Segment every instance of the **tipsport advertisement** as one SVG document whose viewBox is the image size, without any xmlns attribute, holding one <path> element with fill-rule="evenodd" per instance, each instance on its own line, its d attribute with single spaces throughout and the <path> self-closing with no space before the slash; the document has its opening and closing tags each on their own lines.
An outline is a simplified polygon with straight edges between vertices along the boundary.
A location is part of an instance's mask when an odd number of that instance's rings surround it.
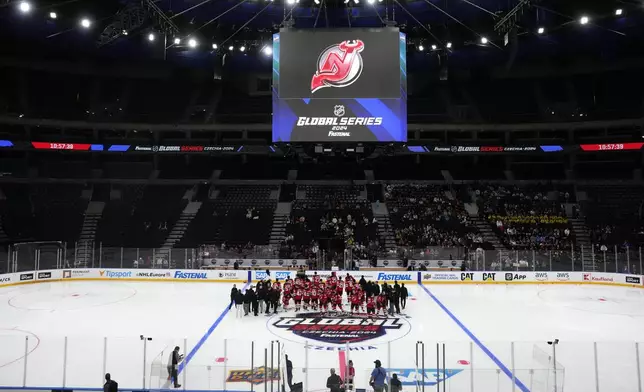
<svg viewBox="0 0 644 392">
<path fill-rule="evenodd" d="M 305 30 L 283 29 L 273 36 L 273 142 L 403 142 L 407 141 L 406 36 L 396 28 L 380 28 L 376 29 L 337 29 Z"/>
</svg>

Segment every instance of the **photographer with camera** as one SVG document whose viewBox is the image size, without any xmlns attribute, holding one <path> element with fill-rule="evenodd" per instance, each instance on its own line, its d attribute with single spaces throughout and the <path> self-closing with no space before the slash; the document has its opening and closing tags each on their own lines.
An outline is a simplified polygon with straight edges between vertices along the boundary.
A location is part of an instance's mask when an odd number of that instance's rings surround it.
<svg viewBox="0 0 644 392">
<path fill-rule="evenodd" d="M 176 346 L 172 352 L 169 359 L 168 368 L 169 378 L 174 384 L 174 388 L 179 388 L 182 386 L 178 382 L 178 364 L 183 360 L 184 356 L 183 354 L 179 354 L 180 347 Z"/>
<path fill-rule="evenodd" d="M 386 386 L 385 382 L 386 378 L 386 370 L 381 366 L 381 362 L 378 360 L 374 361 L 375 367 L 372 372 L 369 384 L 374 388 L 374 392 L 383 392 L 386 390 Z"/>
</svg>

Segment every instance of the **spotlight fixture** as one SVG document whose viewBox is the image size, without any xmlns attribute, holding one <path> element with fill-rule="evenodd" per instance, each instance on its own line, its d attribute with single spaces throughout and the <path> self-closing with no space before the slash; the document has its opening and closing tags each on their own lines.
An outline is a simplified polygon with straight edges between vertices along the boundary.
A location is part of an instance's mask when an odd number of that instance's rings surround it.
<svg viewBox="0 0 644 392">
<path fill-rule="evenodd" d="M 424 52 L 424 47 L 422 44 L 418 46 L 418 50 L 422 52 L 423 50 Z"/>
<path fill-rule="evenodd" d="M 175 37 L 173 42 L 174 42 L 175 45 L 179 45 L 181 43 L 181 39 L 179 37 Z"/>
<path fill-rule="evenodd" d="M 355 5 L 356 4 L 359 4 L 360 0 L 354 0 Z"/>
<path fill-rule="evenodd" d="M 296 4 L 295 3 L 295 0 L 287 0 L 287 4 L 292 5 Z"/>
<path fill-rule="evenodd" d="M 545 28 L 543 27 L 539 27 L 537 31 L 538 34 L 543 34 L 545 32 Z"/>
<path fill-rule="evenodd" d="M 617 16 L 621 16 L 623 12 L 624 11 L 620 8 L 621 9 L 616 9 L 615 11 L 615 15 Z"/>
<path fill-rule="evenodd" d="M 150 42 L 154 42 L 156 37 L 155 36 L 153 33 L 151 33 L 148 35 L 148 39 Z"/>
<path fill-rule="evenodd" d="M 447 42 L 446 46 L 449 50 L 450 49 L 452 48 L 452 44 L 451 42 Z"/>
<path fill-rule="evenodd" d="M 232 46 L 229 46 L 228 49 L 229 51 L 233 51 L 234 50 L 234 46 L 230 45 Z"/>
<path fill-rule="evenodd" d="M 129 34 L 127 30 L 123 30 L 122 33 L 122 35 L 127 36 Z"/>
<path fill-rule="evenodd" d="M 488 39 L 487 38 L 483 36 L 484 37 L 481 37 L 480 41 L 482 44 L 486 44 L 488 43 Z"/>
<path fill-rule="evenodd" d="M 587 16 L 582 16 L 579 21 L 581 23 L 579 24 L 585 25 L 589 23 L 589 17 Z"/>
<path fill-rule="evenodd" d="M 375 4 L 375 0 L 367 0 L 368 4 L 372 4 L 371 5 Z"/>
<path fill-rule="evenodd" d="M 31 5 L 29 2 L 25 1 L 21 1 L 18 6 L 19 10 L 23 13 L 29 13 L 31 10 Z"/>
<path fill-rule="evenodd" d="M 320 4 L 320 0 L 314 0 L 314 2 L 317 6 L 318 5 Z"/>
<path fill-rule="evenodd" d="M 344 4 L 345 4 L 349 3 L 349 0 L 344 0 Z"/>
<path fill-rule="evenodd" d="M 215 50 L 218 48 L 217 44 L 213 43 L 212 45 L 212 49 L 216 49 Z"/>
<path fill-rule="evenodd" d="M 82 19 L 80 23 L 83 28 L 90 28 L 92 23 L 91 22 L 89 19 L 85 18 L 83 19 Z"/>
<path fill-rule="evenodd" d="M 49 13 L 50 20 L 51 19 L 57 19 L 57 13 L 52 11 L 52 12 Z"/>
<path fill-rule="evenodd" d="M 245 46 L 242 46 L 238 49 L 242 52 L 245 52 L 246 48 Z"/>
<path fill-rule="evenodd" d="M 437 45 L 432 45 L 431 48 L 433 50 L 437 50 Z"/>
<path fill-rule="evenodd" d="M 273 55 L 272 54 L 273 52 L 271 47 L 270 46 L 266 46 L 265 48 L 264 46 L 263 53 L 267 56 Z"/>
<path fill-rule="evenodd" d="M 198 44 L 199 43 L 195 40 L 197 39 L 191 38 L 188 42 L 189 47 L 194 48 L 196 48 Z"/>
</svg>

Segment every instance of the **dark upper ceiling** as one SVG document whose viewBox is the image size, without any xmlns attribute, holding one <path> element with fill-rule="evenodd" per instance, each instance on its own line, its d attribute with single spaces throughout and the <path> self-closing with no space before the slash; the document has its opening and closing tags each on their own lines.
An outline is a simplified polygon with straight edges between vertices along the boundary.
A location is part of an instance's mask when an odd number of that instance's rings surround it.
<svg viewBox="0 0 644 392">
<path fill-rule="evenodd" d="M 503 34 L 495 31 L 494 25 L 519 4 L 520 0 L 385 0 L 370 5 L 367 1 L 321 0 L 319 5 L 313 0 L 301 0 L 293 6 L 286 2 L 294 0 L 160 0 L 151 3 L 166 16 L 162 17 L 146 1 L 86 0 L 33 0 L 31 13 L 20 13 L 20 1 L 0 0 L 0 42 L 7 53 L 15 52 L 63 57 L 78 54 L 115 57 L 125 59 L 162 58 L 194 65 L 209 64 L 231 44 L 238 48 L 244 45 L 248 50 L 244 53 L 234 52 L 253 60 L 258 49 L 270 41 L 271 34 L 291 19 L 295 28 L 376 27 L 391 19 L 408 34 L 410 67 L 419 66 L 438 60 L 438 53 L 448 54 L 451 64 L 461 66 L 506 64 L 514 51 L 512 45 L 505 46 Z M 620 58 L 639 57 L 644 50 L 644 7 L 636 1 L 631 2 L 610 0 L 532 0 L 523 7 L 516 20 L 516 62 L 567 62 L 588 59 L 610 62 Z M 168 36 L 167 45 L 163 45 L 162 32 L 168 25 L 159 21 L 166 18 L 179 29 Z M 91 29 L 83 29 L 78 23 L 83 16 L 93 21 Z M 197 49 L 188 48 L 186 37 L 193 37 L 200 43 Z M 581 25 L 578 20 L 583 14 L 589 17 L 588 25 Z M 155 43 L 147 42 L 150 32 L 157 33 Z M 173 45 L 174 35 L 183 38 L 180 45 Z M 486 46 L 479 43 L 483 35 L 491 40 Z M 454 43 L 450 51 L 444 48 L 448 41 Z M 49 17 L 50 12 L 57 12 L 55 21 Z M 126 37 L 122 33 L 123 28 L 131 29 Z M 431 45 L 437 45 L 438 51 L 431 53 Z M 546 30 L 542 35 L 537 33 L 539 26 Z M 614 15 L 617 8 L 622 9 L 622 15 Z M 218 50 L 212 51 L 212 43 L 218 44 Z M 422 54 L 418 50 L 421 45 L 426 49 Z"/>
</svg>

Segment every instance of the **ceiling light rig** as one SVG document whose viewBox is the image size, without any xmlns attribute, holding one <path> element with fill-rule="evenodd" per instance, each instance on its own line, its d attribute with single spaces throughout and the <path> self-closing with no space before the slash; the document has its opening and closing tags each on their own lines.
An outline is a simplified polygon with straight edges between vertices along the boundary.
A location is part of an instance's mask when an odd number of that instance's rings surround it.
<svg viewBox="0 0 644 392">
<path fill-rule="evenodd" d="M 30 3 L 26 1 L 21 1 L 18 5 L 18 9 L 23 13 L 28 13 L 31 11 L 32 7 Z"/>
<path fill-rule="evenodd" d="M 588 24 L 590 20 L 588 16 L 583 16 L 579 19 L 579 23 L 582 25 L 584 25 Z"/>
</svg>

